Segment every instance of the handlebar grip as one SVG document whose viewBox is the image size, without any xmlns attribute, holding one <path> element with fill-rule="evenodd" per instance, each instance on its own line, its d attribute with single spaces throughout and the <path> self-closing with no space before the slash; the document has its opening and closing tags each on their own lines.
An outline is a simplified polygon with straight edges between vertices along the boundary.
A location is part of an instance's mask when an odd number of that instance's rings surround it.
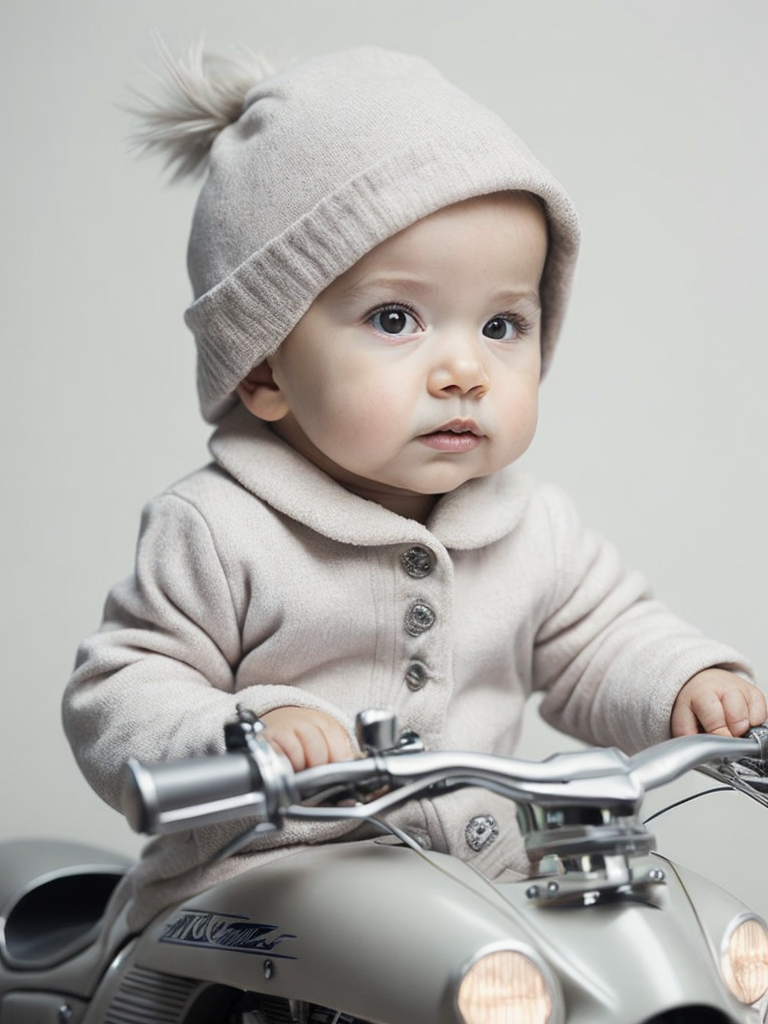
<svg viewBox="0 0 768 1024">
<path fill-rule="evenodd" d="M 132 829 L 137 832 L 151 834 L 170 832 L 236 817 L 238 808 L 242 807 L 244 816 L 259 816 L 265 812 L 265 796 L 256 790 L 260 783 L 255 764 L 246 752 L 229 752 L 202 758 L 146 764 L 131 758 L 126 764 L 122 796 L 122 809 Z"/>
</svg>

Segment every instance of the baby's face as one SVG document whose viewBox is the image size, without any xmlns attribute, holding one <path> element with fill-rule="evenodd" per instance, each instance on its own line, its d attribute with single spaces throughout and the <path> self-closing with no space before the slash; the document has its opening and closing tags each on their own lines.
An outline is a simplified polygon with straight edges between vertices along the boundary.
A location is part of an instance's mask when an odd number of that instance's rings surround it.
<svg viewBox="0 0 768 1024">
<path fill-rule="evenodd" d="M 377 246 L 322 293 L 269 361 L 275 383 L 284 400 L 284 414 L 273 422 L 274 431 L 349 490 L 411 518 L 425 519 L 437 497 L 473 478 L 486 476 L 517 459 L 528 447 L 535 432 L 540 371 L 540 281 L 547 249 L 546 221 L 536 201 L 522 193 L 472 199 L 436 212 Z"/>
</svg>

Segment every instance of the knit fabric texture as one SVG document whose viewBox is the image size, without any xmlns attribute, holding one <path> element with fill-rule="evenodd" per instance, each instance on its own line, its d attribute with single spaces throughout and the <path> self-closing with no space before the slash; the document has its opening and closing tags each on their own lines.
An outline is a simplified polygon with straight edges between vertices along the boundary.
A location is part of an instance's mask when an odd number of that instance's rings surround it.
<svg viewBox="0 0 768 1024">
<path fill-rule="evenodd" d="M 252 368 L 274 352 L 316 298 L 333 280 L 378 244 L 436 210 L 471 197 L 508 190 L 524 190 L 540 198 L 548 221 L 549 249 L 541 284 L 543 370 L 548 366 L 563 320 L 579 242 L 578 219 L 567 193 L 500 118 L 449 83 L 425 59 L 375 48 L 363 48 L 306 60 L 258 83 L 248 92 L 240 119 L 222 130 L 211 147 L 208 169 L 194 215 L 187 260 L 195 298 L 185 315 L 198 351 L 198 389 L 203 417 L 216 423 L 234 402 L 234 390 Z"/>
</svg>

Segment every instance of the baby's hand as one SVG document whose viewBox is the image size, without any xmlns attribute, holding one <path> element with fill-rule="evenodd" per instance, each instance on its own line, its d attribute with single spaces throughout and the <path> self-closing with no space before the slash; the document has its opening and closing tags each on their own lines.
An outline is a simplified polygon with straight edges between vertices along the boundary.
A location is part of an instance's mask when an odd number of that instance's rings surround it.
<svg viewBox="0 0 768 1024">
<path fill-rule="evenodd" d="M 673 737 L 702 732 L 725 736 L 741 736 L 751 727 L 762 724 L 768 716 L 765 696 L 759 689 L 741 677 L 723 669 L 713 668 L 702 671 L 691 678 L 679 692 L 671 714 L 671 728 Z"/>
<path fill-rule="evenodd" d="M 346 730 L 337 720 L 321 711 L 289 706 L 275 709 L 260 716 L 266 728 L 266 737 L 274 747 L 289 759 L 295 771 L 340 760 L 351 759 L 356 755 Z"/>
</svg>

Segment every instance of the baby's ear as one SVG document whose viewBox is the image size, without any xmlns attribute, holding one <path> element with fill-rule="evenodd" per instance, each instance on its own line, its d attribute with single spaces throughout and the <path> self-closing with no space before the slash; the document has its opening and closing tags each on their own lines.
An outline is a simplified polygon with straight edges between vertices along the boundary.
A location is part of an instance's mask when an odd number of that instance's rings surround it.
<svg viewBox="0 0 768 1024">
<path fill-rule="evenodd" d="M 253 368 L 245 379 L 238 385 L 236 392 L 243 404 L 252 414 L 260 419 L 270 422 L 275 422 L 283 418 L 289 410 L 288 404 L 281 390 L 274 380 L 272 370 L 266 360 Z"/>
</svg>

